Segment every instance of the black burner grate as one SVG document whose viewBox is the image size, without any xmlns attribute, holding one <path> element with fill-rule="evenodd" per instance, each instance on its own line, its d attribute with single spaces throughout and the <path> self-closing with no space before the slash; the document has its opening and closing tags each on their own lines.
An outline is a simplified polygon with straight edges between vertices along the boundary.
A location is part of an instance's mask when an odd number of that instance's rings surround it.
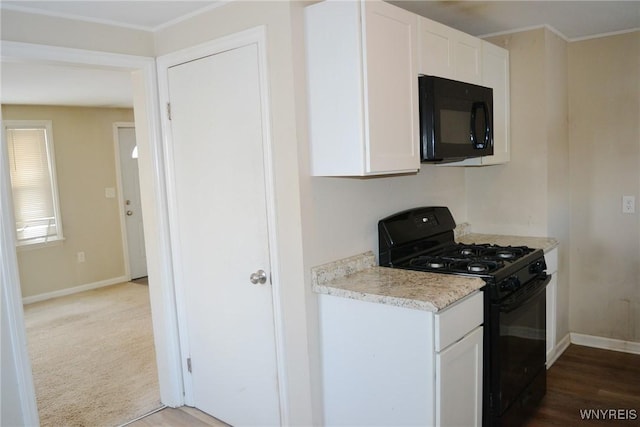
<svg viewBox="0 0 640 427">
<path fill-rule="evenodd" d="M 490 273 L 502 268 L 504 264 L 500 260 L 495 260 L 476 258 L 464 258 L 444 256 L 420 256 L 410 260 L 409 265 L 411 268 L 437 272 L 467 273 L 474 274 L 481 274 Z"/>
</svg>

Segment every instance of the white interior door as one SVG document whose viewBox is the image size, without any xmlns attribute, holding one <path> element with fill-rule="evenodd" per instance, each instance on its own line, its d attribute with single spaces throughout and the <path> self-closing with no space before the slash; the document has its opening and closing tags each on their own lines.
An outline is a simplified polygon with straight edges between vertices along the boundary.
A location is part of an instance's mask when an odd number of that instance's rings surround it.
<svg viewBox="0 0 640 427">
<path fill-rule="evenodd" d="M 280 425 L 275 336 L 268 239 L 261 98 L 257 45 L 248 45 L 171 67 L 168 71 L 168 87 L 171 116 L 170 175 L 171 231 L 175 260 L 176 285 L 180 293 L 187 331 L 192 373 L 189 379 L 194 406 L 232 425 Z M 265 271 L 266 283 L 252 284 L 249 276 L 260 270 Z"/>
<path fill-rule="evenodd" d="M 122 198 L 124 213 L 129 265 L 131 280 L 147 276 L 147 269 L 143 225 L 143 220 L 141 206 L 137 151 L 134 158 L 133 152 L 136 147 L 135 127 L 118 126 L 117 131 L 122 189 Z"/>
</svg>

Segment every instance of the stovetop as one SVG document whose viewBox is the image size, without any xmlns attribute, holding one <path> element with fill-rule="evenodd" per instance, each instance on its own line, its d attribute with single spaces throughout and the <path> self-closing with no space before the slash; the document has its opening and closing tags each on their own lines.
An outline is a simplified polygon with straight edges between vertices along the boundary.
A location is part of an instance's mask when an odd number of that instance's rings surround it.
<svg viewBox="0 0 640 427">
<path fill-rule="evenodd" d="M 432 250 L 425 254 L 421 254 L 411 258 L 404 264 L 398 265 L 401 267 L 434 272 L 454 273 L 493 278 L 505 268 L 520 262 L 521 259 L 534 252 L 534 249 L 523 246 L 501 246 L 489 244 L 469 244 L 452 243 L 441 248 Z"/>
<path fill-rule="evenodd" d="M 531 280 L 545 273 L 546 266 L 543 251 L 523 246 L 500 246 L 486 243 L 472 244 L 455 243 L 453 233 L 455 223 L 448 209 L 443 207 L 426 207 L 413 209 L 395 214 L 380 221 L 378 225 L 379 235 L 379 262 L 382 266 L 440 273 L 462 275 L 483 278 L 492 289 L 492 297 L 501 298 L 523 287 Z"/>
</svg>

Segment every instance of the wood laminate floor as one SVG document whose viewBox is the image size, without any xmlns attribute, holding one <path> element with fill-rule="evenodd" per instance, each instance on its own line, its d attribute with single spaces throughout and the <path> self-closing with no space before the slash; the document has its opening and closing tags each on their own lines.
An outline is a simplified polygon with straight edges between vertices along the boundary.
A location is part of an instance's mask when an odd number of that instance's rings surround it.
<svg viewBox="0 0 640 427">
<path fill-rule="evenodd" d="M 547 372 L 547 392 L 538 410 L 532 419 L 527 423 L 525 427 L 570 426 L 598 426 L 602 425 L 633 426 L 640 426 L 640 355 L 599 349 L 571 344 Z M 583 420 L 586 411 L 591 416 L 591 420 Z M 597 415 L 601 419 L 592 419 Z M 605 416 L 602 411 L 608 411 Z M 615 415 L 610 411 L 615 410 Z"/>
<path fill-rule="evenodd" d="M 640 426 L 640 355 L 598 349 L 571 344 L 567 349 L 547 372 L 547 392 L 537 412 L 524 427 L 575 426 L 599 426 L 603 425 Z M 224 426 L 228 425 L 193 408 L 183 407 L 175 409 L 166 408 L 131 424 L 132 427 L 188 427 Z M 601 419 L 597 420 L 582 420 L 581 411 L 604 410 L 609 414 L 607 421 L 602 419 L 602 412 L 597 412 Z M 611 410 L 616 410 L 616 419 L 611 417 Z"/>
<path fill-rule="evenodd" d="M 197 409 L 190 407 L 185 406 L 177 408 L 165 408 L 134 422 L 127 425 L 126 427 L 229 427 L 227 424 L 202 412 Z"/>
</svg>

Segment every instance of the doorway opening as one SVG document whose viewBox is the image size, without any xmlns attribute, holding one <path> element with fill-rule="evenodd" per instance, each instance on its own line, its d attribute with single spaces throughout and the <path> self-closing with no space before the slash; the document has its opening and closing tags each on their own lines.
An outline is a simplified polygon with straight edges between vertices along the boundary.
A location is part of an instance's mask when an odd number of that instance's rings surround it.
<svg viewBox="0 0 640 427">
<path fill-rule="evenodd" d="M 173 294 L 169 244 L 166 229 L 166 205 L 162 168 L 162 156 L 158 146 L 159 136 L 158 107 L 155 90 L 155 61 L 150 58 L 9 42 L 3 42 L 2 61 L 18 61 L 36 64 L 43 63 L 89 68 L 125 71 L 130 73 L 134 88 L 134 114 L 137 125 L 141 182 L 142 209 L 150 213 L 144 217 L 148 227 L 153 228 L 156 233 L 145 242 L 148 255 L 150 283 L 149 292 L 152 316 L 161 400 L 165 405 L 178 406 L 183 403 L 182 384 L 176 321 Z M 18 391 L 16 400 L 26 425 L 38 424 L 37 409 L 28 353 L 17 259 L 15 252 L 15 240 L 11 238 L 3 242 L 2 253 L 7 256 L 3 261 L 3 277 L 2 292 L 8 320 L 7 346 L 3 346 L 3 355 L 10 354 Z M 10 188 L 7 184 L 7 176 L 2 175 L 2 236 L 12 236 L 13 219 Z M 2 157 L 6 156 L 3 149 Z"/>
<path fill-rule="evenodd" d="M 113 125 L 116 159 L 116 175 L 118 183 L 118 194 L 120 198 L 120 220 L 122 233 L 125 273 L 132 281 L 140 279 L 148 278 L 144 237 L 144 229 L 141 202 L 138 161 L 139 155 L 136 139 L 134 123 L 118 122 Z"/>
</svg>

